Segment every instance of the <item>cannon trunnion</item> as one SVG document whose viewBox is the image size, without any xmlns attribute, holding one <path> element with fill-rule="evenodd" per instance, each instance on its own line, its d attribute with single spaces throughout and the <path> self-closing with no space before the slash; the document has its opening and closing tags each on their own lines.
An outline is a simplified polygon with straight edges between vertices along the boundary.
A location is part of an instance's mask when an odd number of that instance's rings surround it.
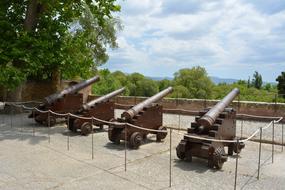
<svg viewBox="0 0 285 190">
<path fill-rule="evenodd" d="M 115 124 L 109 125 L 108 136 L 110 141 L 116 144 L 119 144 L 121 140 L 128 141 L 131 148 L 135 149 L 139 147 L 147 137 L 148 134 L 155 134 L 157 142 L 163 140 L 167 135 L 167 131 L 166 127 L 163 127 L 162 116 L 163 114 L 161 105 L 154 103 L 161 99 L 168 94 L 172 92 L 172 87 L 170 87 L 134 106 L 128 110 L 122 113 L 121 118 L 117 118 L 117 122 L 122 123 L 126 123 L 131 125 L 118 125 Z M 166 133 L 160 132 L 150 131 L 146 129 L 160 130 L 164 130 Z M 130 126 L 133 125 L 140 127 L 140 128 Z"/>
<path fill-rule="evenodd" d="M 212 117 L 211 123 L 206 125 L 202 125 L 201 119 L 207 117 L 208 113 L 216 109 L 215 105 L 213 108 L 204 110 L 198 113 L 200 115 L 196 117 L 194 122 L 191 123 L 191 127 L 187 129 L 187 133 L 184 137 L 180 142 L 176 148 L 177 157 L 182 160 L 187 160 L 191 162 L 193 156 L 196 157 L 203 158 L 208 160 L 208 167 L 213 168 L 221 169 L 223 165 L 227 160 L 227 157 L 233 155 L 233 152 L 238 153 L 245 147 L 244 143 L 239 143 L 237 146 L 236 142 L 217 142 L 196 138 L 201 138 L 223 140 L 236 140 L 236 113 L 235 109 L 231 108 L 224 108 L 217 113 L 215 113 L 215 117 Z M 228 147 L 228 151 L 226 152 L 224 147 Z M 228 106 L 229 102 L 224 106 Z M 216 105 L 220 105 L 219 103 Z"/>
</svg>

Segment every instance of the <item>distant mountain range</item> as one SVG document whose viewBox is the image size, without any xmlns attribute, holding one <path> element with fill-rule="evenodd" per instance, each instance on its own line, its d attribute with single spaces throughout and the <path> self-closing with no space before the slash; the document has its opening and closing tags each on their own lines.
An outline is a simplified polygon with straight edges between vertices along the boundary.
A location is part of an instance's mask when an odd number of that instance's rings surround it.
<svg viewBox="0 0 285 190">
<path fill-rule="evenodd" d="M 213 76 L 210 76 L 211 79 L 213 83 L 217 84 L 222 83 L 231 84 L 238 81 L 237 79 L 225 78 L 221 78 Z"/>
<path fill-rule="evenodd" d="M 224 83 L 231 84 L 238 81 L 237 79 L 222 78 L 216 77 L 211 77 L 210 75 L 210 77 L 213 83 L 214 82 L 215 84 Z M 149 78 L 153 80 L 159 81 L 160 80 L 166 79 L 169 80 L 173 80 L 173 78 L 171 77 L 148 77 L 150 76 L 146 77 Z"/>
<path fill-rule="evenodd" d="M 210 76 L 211 79 L 213 83 L 217 84 L 222 83 L 231 84 L 238 81 L 238 79 L 225 78 L 221 78 L 213 76 Z M 147 77 L 150 78 L 153 80 L 156 80 L 157 81 L 165 79 L 172 80 L 174 79 L 171 77 Z M 272 84 L 276 84 L 277 83 L 271 82 L 268 83 Z M 263 83 L 267 83 L 269 82 L 265 82 Z"/>
</svg>

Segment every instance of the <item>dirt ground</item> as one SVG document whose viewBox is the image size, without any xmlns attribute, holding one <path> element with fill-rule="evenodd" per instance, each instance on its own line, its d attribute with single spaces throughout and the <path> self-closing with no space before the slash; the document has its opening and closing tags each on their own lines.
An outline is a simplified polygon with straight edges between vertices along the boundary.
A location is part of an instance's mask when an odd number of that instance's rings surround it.
<svg viewBox="0 0 285 190">
<path fill-rule="evenodd" d="M 172 132 L 171 161 L 170 159 L 169 142 L 170 134 L 162 143 L 156 143 L 154 135 L 149 135 L 147 141 L 137 150 L 127 149 L 127 166 L 125 171 L 125 147 L 123 142 L 119 145 L 112 144 L 107 137 L 107 127 L 101 131 L 97 130 L 93 135 L 85 136 L 71 133 L 66 129 L 66 125 L 62 123 L 50 128 L 39 126 L 31 119 L 27 119 L 27 114 L 20 114 L 16 115 L 0 115 L 0 189 L 10 190 L 31 189 L 128 189 L 234 189 L 235 165 L 236 161 L 235 156 L 229 158 L 221 170 L 208 169 L 206 160 L 195 158 L 191 163 L 178 160 L 175 149 L 182 137 L 184 132 Z M 248 141 L 239 157 L 237 183 L 237 189 L 285 189 L 285 153 L 281 151 L 281 146 L 275 146 L 274 163 L 271 163 L 271 145 L 263 144 L 261 159 L 262 166 L 260 180 L 257 180 L 258 152 L 258 143 Z M 189 116 L 180 116 L 180 124 L 178 115 L 164 114 L 164 124 L 183 128 L 187 128 L 194 118 Z M 250 134 L 253 129 L 267 124 L 256 122 L 244 122 L 243 135 Z M 170 167 L 172 175 L 171 180 L 173 186 L 169 187 L 169 178 Z M 94 158 L 92 160 L 92 137 L 93 143 Z M 121 113 L 117 109 L 116 116 Z M 270 137 L 270 130 L 266 136 Z M 280 140 L 280 135 L 275 137 Z M 239 120 L 237 127 L 241 124 Z M 241 129 L 238 128 L 238 135 Z M 276 130 L 281 130 L 278 126 Z"/>
</svg>

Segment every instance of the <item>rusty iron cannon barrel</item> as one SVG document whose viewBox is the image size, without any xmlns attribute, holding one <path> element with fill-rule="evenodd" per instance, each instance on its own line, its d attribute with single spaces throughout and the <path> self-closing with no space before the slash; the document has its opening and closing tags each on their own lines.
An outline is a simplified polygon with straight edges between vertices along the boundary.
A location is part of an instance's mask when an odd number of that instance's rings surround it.
<svg viewBox="0 0 285 190">
<path fill-rule="evenodd" d="M 67 94 L 71 94 L 75 93 L 100 80 L 99 76 L 96 76 L 81 82 L 77 84 L 66 88 L 60 92 L 58 93 L 56 93 L 46 97 L 45 100 L 47 104 L 51 104 L 57 100 L 61 98 L 65 95 Z"/>
<path fill-rule="evenodd" d="M 164 90 L 158 93 L 142 102 L 134 106 L 130 109 L 124 112 L 123 111 L 122 117 L 127 119 L 131 119 L 132 118 L 142 110 L 146 107 L 157 101 L 161 99 L 173 91 L 173 88 L 171 87 L 169 87 Z"/>
<path fill-rule="evenodd" d="M 107 101 L 112 98 L 125 91 L 125 87 L 121 88 L 110 93 L 100 97 L 89 102 L 83 105 L 83 109 L 86 110 L 90 109 L 90 108 L 96 104 L 97 104 Z"/>
<path fill-rule="evenodd" d="M 213 125 L 215 121 L 221 112 L 223 112 L 226 107 L 234 100 L 236 96 L 238 96 L 240 91 L 239 90 L 238 88 L 234 88 L 232 91 L 213 107 L 204 115 L 198 120 L 198 123 L 207 128 L 208 128 Z"/>
</svg>

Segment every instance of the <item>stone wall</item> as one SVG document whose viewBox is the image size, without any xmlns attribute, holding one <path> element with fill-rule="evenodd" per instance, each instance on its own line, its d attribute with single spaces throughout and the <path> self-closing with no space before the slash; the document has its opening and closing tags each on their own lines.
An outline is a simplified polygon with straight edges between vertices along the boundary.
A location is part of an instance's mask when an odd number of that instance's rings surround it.
<svg viewBox="0 0 285 190">
<path fill-rule="evenodd" d="M 242 114 L 246 114 L 262 116 L 281 116 L 285 117 L 285 103 L 280 103 L 274 104 L 276 103 L 257 102 L 243 101 L 237 102 L 239 101 L 234 101 L 230 106 L 236 109 L 238 113 Z M 169 98 L 165 98 L 158 103 L 162 103 L 164 109 L 182 109 L 191 111 L 196 112 L 208 107 L 210 107 L 214 105 L 219 101 L 217 100 L 212 100 L 190 99 L 181 99 Z M 138 97 L 122 96 L 118 96 L 113 100 L 117 103 L 120 104 L 133 105 L 138 103 L 146 99 L 145 97 Z M 92 99 L 98 97 L 98 96 L 91 95 Z"/>
<path fill-rule="evenodd" d="M 22 97 L 23 101 L 42 100 L 44 99 L 44 97 L 48 96 L 54 93 L 54 91 L 51 86 L 50 83 L 51 82 L 47 82 L 43 81 L 44 82 L 27 82 L 23 88 L 22 95 Z M 88 87 L 79 91 L 79 93 L 82 93 L 83 95 L 83 101 L 86 102 L 88 97 L 91 93 L 91 86 Z M 66 81 L 62 81 L 61 86 L 61 90 L 77 83 L 78 82 L 65 80 Z"/>
</svg>

